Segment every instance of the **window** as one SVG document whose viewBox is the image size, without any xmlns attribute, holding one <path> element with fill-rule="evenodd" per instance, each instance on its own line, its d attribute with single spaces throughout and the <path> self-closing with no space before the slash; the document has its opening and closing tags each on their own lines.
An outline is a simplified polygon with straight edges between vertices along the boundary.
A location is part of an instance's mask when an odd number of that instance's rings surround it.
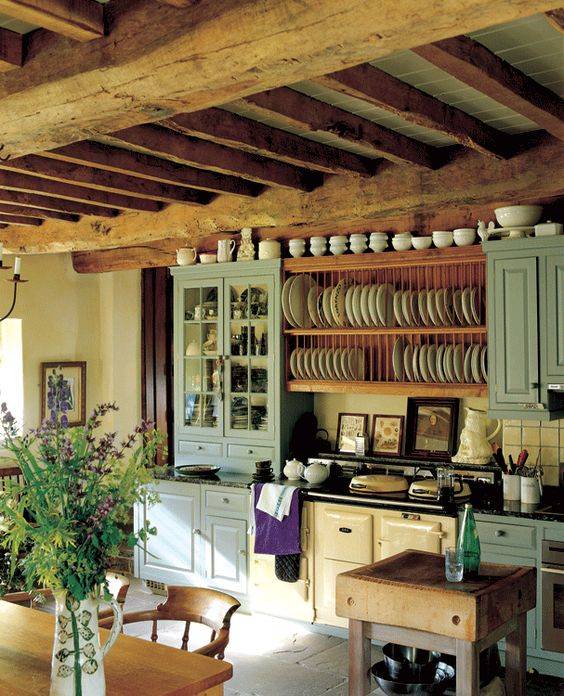
<svg viewBox="0 0 564 696">
<path fill-rule="evenodd" d="M 5 402 L 21 428 L 23 422 L 23 362 L 22 339 L 22 323 L 20 319 L 7 319 L 0 323 L 0 403 Z"/>
</svg>

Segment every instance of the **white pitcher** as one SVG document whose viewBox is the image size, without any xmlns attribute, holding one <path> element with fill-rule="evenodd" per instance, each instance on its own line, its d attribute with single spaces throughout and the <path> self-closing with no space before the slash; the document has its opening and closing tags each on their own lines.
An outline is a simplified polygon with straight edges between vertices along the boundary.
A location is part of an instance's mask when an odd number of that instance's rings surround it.
<svg viewBox="0 0 564 696">
<path fill-rule="evenodd" d="M 104 696 L 106 692 L 103 659 L 119 635 L 122 624 L 122 612 L 116 600 L 109 602 L 114 615 L 114 620 L 110 634 L 104 646 L 100 647 L 98 623 L 98 606 L 104 603 L 95 593 L 80 602 L 66 592 L 59 592 L 55 594 L 56 604 L 56 618 L 52 662 L 50 696 Z"/>
<path fill-rule="evenodd" d="M 235 240 L 231 239 L 222 239 L 218 240 L 217 249 L 217 263 L 223 263 L 232 261 L 232 256 L 236 246 Z"/>
<path fill-rule="evenodd" d="M 492 451 L 489 443 L 499 432 L 502 426 L 501 420 L 497 420 L 497 425 L 492 433 L 487 434 L 487 421 L 486 412 L 466 407 L 466 421 L 460 437 L 460 444 L 458 452 L 453 456 L 452 461 L 458 463 L 484 465 L 490 463 L 492 455 Z"/>
</svg>

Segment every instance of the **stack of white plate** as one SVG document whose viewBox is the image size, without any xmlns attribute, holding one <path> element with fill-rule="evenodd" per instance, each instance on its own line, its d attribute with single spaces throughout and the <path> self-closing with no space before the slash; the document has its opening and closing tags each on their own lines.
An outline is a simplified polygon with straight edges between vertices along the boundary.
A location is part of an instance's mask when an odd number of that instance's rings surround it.
<svg viewBox="0 0 564 696">
<path fill-rule="evenodd" d="M 350 348 L 297 348 L 290 354 L 290 371 L 294 379 L 303 380 L 363 381 L 365 377 L 365 359 L 363 349 L 356 347 Z"/>
<path fill-rule="evenodd" d="M 407 342 L 402 336 L 395 340 L 392 352 L 392 363 L 395 379 L 402 382 L 447 383 L 487 383 L 487 347 L 473 343 L 465 348 L 462 344 L 433 344 L 413 345 Z"/>
<path fill-rule="evenodd" d="M 480 325 L 482 313 L 479 292 L 477 288 L 466 287 L 461 289 L 444 288 L 414 291 L 410 290 L 396 290 L 393 295 L 393 306 L 394 318 L 397 324 L 402 327 L 419 326 L 437 327 L 456 325 Z"/>
</svg>

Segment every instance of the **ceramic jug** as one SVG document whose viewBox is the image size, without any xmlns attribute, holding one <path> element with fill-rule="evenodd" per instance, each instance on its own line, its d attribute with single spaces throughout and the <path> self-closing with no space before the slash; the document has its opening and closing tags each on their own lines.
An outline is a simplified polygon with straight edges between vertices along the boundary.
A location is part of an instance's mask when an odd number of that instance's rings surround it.
<svg viewBox="0 0 564 696">
<path fill-rule="evenodd" d="M 458 463 L 482 465 L 490 463 L 492 455 L 491 447 L 489 443 L 499 432 L 502 426 L 501 421 L 497 420 L 497 425 L 492 433 L 487 434 L 487 418 L 485 412 L 466 407 L 466 421 L 460 437 L 460 444 L 458 452 L 453 456 L 452 461 Z"/>
<path fill-rule="evenodd" d="M 283 470 L 284 474 L 288 480 L 299 480 L 302 475 L 304 471 L 304 466 L 301 462 L 296 459 L 286 460 L 286 464 Z"/>
<path fill-rule="evenodd" d="M 183 266 L 192 265 L 196 263 L 197 257 L 197 253 L 195 248 L 191 247 L 184 247 L 176 250 L 177 264 Z"/>
<path fill-rule="evenodd" d="M 236 246 L 235 240 L 231 239 L 222 239 L 218 240 L 217 249 L 217 263 L 223 263 L 232 261 L 232 256 Z"/>
<path fill-rule="evenodd" d="M 56 605 L 55 635 L 53 645 L 50 696 L 104 696 L 106 692 L 103 658 L 120 634 L 122 623 L 122 612 L 117 602 L 113 600 L 109 603 L 114 614 L 114 620 L 110 634 L 105 644 L 100 646 L 98 623 L 98 606 L 102 603 L 99 597 L 93 594 L 79 602 L 66 592 L 55 593 Z"/>
</svg>

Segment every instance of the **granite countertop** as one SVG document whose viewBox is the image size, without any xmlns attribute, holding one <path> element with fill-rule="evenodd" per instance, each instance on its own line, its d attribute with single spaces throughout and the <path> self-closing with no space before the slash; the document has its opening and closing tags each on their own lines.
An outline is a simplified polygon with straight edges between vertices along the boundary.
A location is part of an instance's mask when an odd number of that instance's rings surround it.
<svg viewBox="0 0 564 696">
<path fill-rule="evenodd" d="M 494 496 L 488 496 L 484 497 L 474 494 L 470 500 L 476 513 L 487 515 L 493 515 L 526 518 L 541 521 L 564 521 L 564 516 L 546 508 L 555 505 L 562 504 L 562 490 L 556 486 L 544 486 L 543 493 L 539 504 L 529 504 L 518 501 L 509 501 L 503 499 L 501 492 Z"/>
</svg>

